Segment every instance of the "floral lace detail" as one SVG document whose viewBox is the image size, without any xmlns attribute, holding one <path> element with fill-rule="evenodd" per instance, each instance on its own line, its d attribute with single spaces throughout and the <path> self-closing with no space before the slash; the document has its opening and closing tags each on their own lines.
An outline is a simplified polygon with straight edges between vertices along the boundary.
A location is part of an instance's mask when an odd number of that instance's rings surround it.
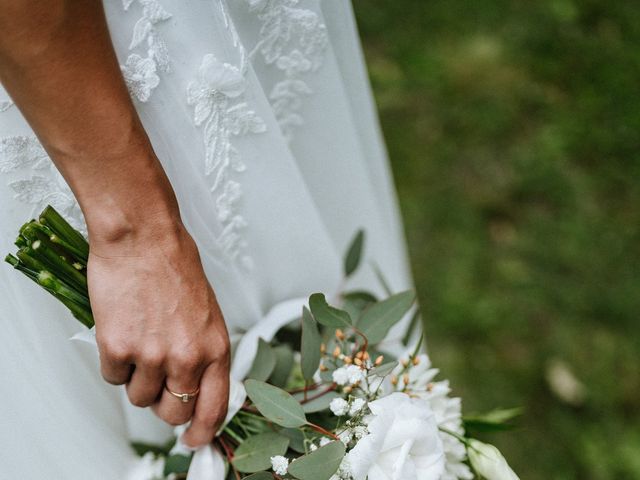
<svg viewBox="0 0 640 480">
<path fill-rule="evenodd" d="M 4 112 L 10 109 L 14 104 L 13 102 L 4 89 L 0 83 L 0 113 Z"/>
<path fill-rule="evenodd" d="M 264 132 L 266 128 L 264 121 L 242 100 L 246 87 L 244 69 L 219 60 L 212 54 L 206 54 L 201 63 L 196 80 L 190 83 L 187 90 L 187 104 L 194 106 L 194 123 L 198 126 L 203 126 L 205 150 L 205 174 L 212 177 L 211 190 L 214 194 L 217 217 L 222 226 L 222 231 L 218 237 L 219 244 L 227 255 L 247 270 L 253 265 L 250 258 L 245 252 L 247 244 L 240 232 L 248 225 L 238 211 L 238 204 L 242 197 L 242 186 L 231 177 L 243 171 L 246 167 L 232 141 L 234 137 L 254 133 Z"/>
<path fill-rule="evenodd" d="M 72 192 L 36 138 L 31 136 L 12 136 L 0 139 L 0 174 L 17 174 L 19 178 L 8 183 L 15 193 L 15 198 L 19 201 L 33 206 L 32 215 L 36 215 L 50 204 L 60 212 L 76 228 L 86 234 L 86 228 L 81 210 Z"/>
<path fill-rule="evenodd" d="M 307 9 L 297 7 L 299 0 L 246 0 L 251 10 L 256 12 L 261 23 L 260 39 L 249 56 L 253 57 L 259 52 L 266 64 L 273 65 L 282 72 L 283 78 L 274 85 L 269 96 L 274 112 L 283 133 L 288 141 L 292 141 L 295 128 L 303 124 L 304 120 L 300 113 L 303 102 L 303 97 L 313 92 L 304 79 L 305 74 L 315 71 L 322 65 L 328 41 L 326 27 L 317 13 Z"/>
<path fill-rule="evenodd" d="M 14 104 L 12 100 L 4 100 L 0 101 L 0 113 L 9 110 Z"/>
<path fill-rule="evenodd" d="M 171 14 L 164 9 L 158 0 L 123 0 L 123 9 L 128 10 L 135 1 L 142 7 L 142 16 L 135 24 L 131 42 L 129 46 L 130 50 L 138 49 L 142 50 L 142 46 L 146 43 L 146 58 L 134 52 L 128 56 L 125 65 L 121 66 L 124 78 L 131 95 L 142 102 L 147 102 L 155 88 L 159 85 L 160 79 L 156 72 L 167 72 L 170 68 L 170 61 L 166 44 L 164 40 L 157 31 L 156 25 L 171 18 Z"/>
</svg>

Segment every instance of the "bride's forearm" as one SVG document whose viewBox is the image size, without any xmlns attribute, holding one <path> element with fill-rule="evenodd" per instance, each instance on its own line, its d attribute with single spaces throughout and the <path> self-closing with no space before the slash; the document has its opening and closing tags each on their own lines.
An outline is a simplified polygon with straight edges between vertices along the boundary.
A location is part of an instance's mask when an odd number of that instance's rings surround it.
<svg viewBox="0 0 640 480">
<path fill-rule="evenodd" d="M 130 99 L 111 43 L 101 2 L 94 0 L 0 0 L 0 81 L 18 106 L 78 198 L 92 236 L 116 238 L 130 233 L 131 227 L 148 222 L 170 222 L 178 217 L 177 205 L 170 185 L 152 149 Z"/>
</svg>

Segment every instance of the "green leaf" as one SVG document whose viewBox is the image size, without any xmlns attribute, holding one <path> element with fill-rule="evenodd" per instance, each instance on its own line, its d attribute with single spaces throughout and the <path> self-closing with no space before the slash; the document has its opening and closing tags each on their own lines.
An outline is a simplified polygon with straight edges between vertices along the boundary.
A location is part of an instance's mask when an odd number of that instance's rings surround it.
<svg viewBox="0 0 640 480">
<path fill-rule="evenodd" d="M 331 327 L 338 328 L 346 328 L 352 326 L 352 322 L 348 313 L 344 311 L 328 305 L 324 295 L 320 293 L 315 293 L 310 296 L 309 301 L 309 306 L 314 317 L 320 324 Z"/>
<path fill-rule="evenodd" d="M 175 444 L 175 440 L 172 439 L 163 445 L 150 444 L 142 442 L 131 442 L 131 445 L 137 455 L 142 457 L 148 452 L 158 455 L 168 456 L 170 451 Z"/>
<path fill-rule="evenodd" d="M 349 313 L 352 319 L 356 319 L 360 317 L 363 311 L 372 304 L 378 301 L 376 297 L 372 293 L 365 291 L 351 291 L 353 292 L 348 292 L 342 295 L 344 302 L 342 308 Z"/>
<path fill-rule="evenodd" d="M 514 425 L 509 422 L 523 413 L 523 409 L 519 407 L 508 409 L 497 409 L 484 414 L 465 416 L 463 419 L 465 429 L 481 432 L 488 432 L 508 430 L 514 428 Z"/>
<path fill-rule="evenodd" d="M 396 367 L 399 363 L 397 361 L 393 361 L 381 365 L 370 370 L 370 374 L 376 375 L 382 377 L 386 376 L 392 372 Z"/>
<path fill-rule="evenodd" d="M 312 380 L 314 375 L 318 368 L 321 356 L 320 348 L 321 344 L 321 339 L 316 322 L 311 313 L 306 307 L 303 308 L 302 325 L 301 348 L 301 367 L 304 378 L 308 381 Z"/>
<path fill-rule="evenodd" d="M 406 291 L 392 296 L 381 302 L 375 304 L 370 307 L 364 312 L 357 325 L 358 329 L 366 336 L 370 344 L 376 344 L 383 340 L 393 325 L 400 321 L 409 310 L 413 304 L 415 296 L 412 291 Z"/>
<path fill-rule="evenodd" d="M 302 403 L 304 399 L 304 392 L 299 392 L 293 395 L 301 404 L 305 413 L 313 413 L 328 409 L 330 402 L 334 399 L 341 396 L 337 393 L 332 391 L 326 393 L 323 395 L 306 402 Z M 311 398 L 318 394 L 314 391 L 308 391 L 307 394 L 308 398 Z"/>
<path fill-rule="evenodd" d="M 283 455 L 287 450 L 289 443 L 289 438 L 274 432 L 268 432 L 248 437 L 236 450 L 232 462 L 235 468 L 240 471 L 246 473 L 250 473 L 257 472 L 268 469 L 271 465 L 270 458 L 277 455 Z"/>
<path fill-rule="evenodd" d="M 164 471 L 164 476 L 168 475 L 172 473 L 186 473 L 189 469 L 192 457 L 180 454 L 176 454 L 167 457 L 165 462 Z"/>
<path fill-rule="evenodd" d="M 345 276 L 350 276 L 358 267 L 360 263 L 363 249 L 365 235 L 363 230 L 359 230 L 356 234 L 349 247 L 344 261 L 344 266 Z"/>
<path fill-rule="evenodd" d="M 281 434 L 285 436 L 290 440 L 289 447 L 292 450 L 298 453 L 306 453 L 305 446 L 305 438 L 304 434 L 300 429 L 296 428 L 285 428 L 280 431 Z"/>
<path fill-rule="evenodd" d="M 345 454 L 345 445 L 339 441 L 333 441 L 309 454 L 298 458 L 291 463 L 288 470 L 289 474 L 301 480 L 329 480 L 332 475 L 337 471 Z"/>
<path fill-rule="evenodd" d="M 279 388 L 257 380 L 249 379 L 244 382 L 247 394 L 261 414 L 273 422 L 281 426 L 293 428 L 303 425 L 307 422 L 306 417 L 302 408 L 295 398 L 285 391 Z"/>
<path fill-rule="evenodd" d="M 274 370 L 276 363 L 276 355 L 269 343 L 260 338 L 256 355 L 250 371 L 247 375 L 247 378 L 249 378 L 261 381 L 266 381 Z"/>
<path fill-rule="evenodd" d="M 270 472 L 266 472 L 262 472 L 254 473 L 254 474 L 244 477 L 243 476 L 243 480 L 273 480 L 273 476 Z"/>
<path fill-rule="evenodd" d="M 283 388 L 285 387 L 294 364 L 294 355 L 292 349 L 287 345 L 280 345 L 272 349 L 276 359 L 275 367 L 269 378 L 268 383 Z"/>
</svg>

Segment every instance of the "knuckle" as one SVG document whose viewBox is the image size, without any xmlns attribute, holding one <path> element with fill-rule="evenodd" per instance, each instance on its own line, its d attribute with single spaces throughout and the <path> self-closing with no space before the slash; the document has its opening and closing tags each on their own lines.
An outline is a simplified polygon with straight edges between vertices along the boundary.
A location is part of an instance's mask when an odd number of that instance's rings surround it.
<svg viewBox="0 0 640 480">
<path fill-rule="evenodd" d="M 215 344 L 211 349 L 210 355 L 213 361 L 217 363 L 228 363 L 230 358 L 230 354 L 231 350 L 230 345 L 228 338 L 224 338 Z"/>
<path fill-rule="evenodd" d="M 120 341 L 117 339 L 108 338 L 102 340 L 100 343 L 102 355 L 109 363 L 128 363 L 130 356 L 129 350 L 125 342 Z"/>
<path fill-rule="evenodd" d="M 166 355 L 161 349 L 156 347 L 148 346 L 141 351 L 139 361 L 142 365 L 143 364 L 148 367 L 155 368 L 160 368 L 164 364 Z"/>
<path fill-rule="evenodd" d="M 101 367 L 101 374 L 104 380 L 108 383 L 112 385 L 122 385 L 127 380 L 120 378 L 119 378 L 113 375 L 103 364 Z"/>
<path fill-rule="evenodd" d="M 198 370 L 204 362 L 204 357 L 200 351 L 190 350 L 185 350 L 175 353 L 172 358 L 171 362 L 178 373 L 191 372 Z"/>
</svg>

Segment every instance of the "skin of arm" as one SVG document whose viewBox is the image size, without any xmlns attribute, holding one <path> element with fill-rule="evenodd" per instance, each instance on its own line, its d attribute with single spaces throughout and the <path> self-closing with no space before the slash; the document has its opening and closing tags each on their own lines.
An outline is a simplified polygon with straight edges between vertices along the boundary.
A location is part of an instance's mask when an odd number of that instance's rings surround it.
<svg viewBox="0 0 640 480">
<path fill-rule="evenodd" d="M 175 195 L 138 117 L 127 90 L 110 39 L 102 5 L 98 0 L 0 0 L 0 80 L 75 194 L 86 219 L 91 247 L 88 269 L 89 289 L 94 314 L 103 377 L 112 384 L 126 384 L 130 401 L 139 407 L 151 406 L 160 417 L 174 426 L 193 420 L 182 441 L 194 447 L 210 442 L 226 413 L 229 384 L 229 342 L 224 320 L 212 289 L 205 276 L 195 243 L 182 224 Z M 200 395 L 186 404 L 166 391 L 164 382 L 173 391 L 188 393 L 200 387 Z"/>
</svg>

